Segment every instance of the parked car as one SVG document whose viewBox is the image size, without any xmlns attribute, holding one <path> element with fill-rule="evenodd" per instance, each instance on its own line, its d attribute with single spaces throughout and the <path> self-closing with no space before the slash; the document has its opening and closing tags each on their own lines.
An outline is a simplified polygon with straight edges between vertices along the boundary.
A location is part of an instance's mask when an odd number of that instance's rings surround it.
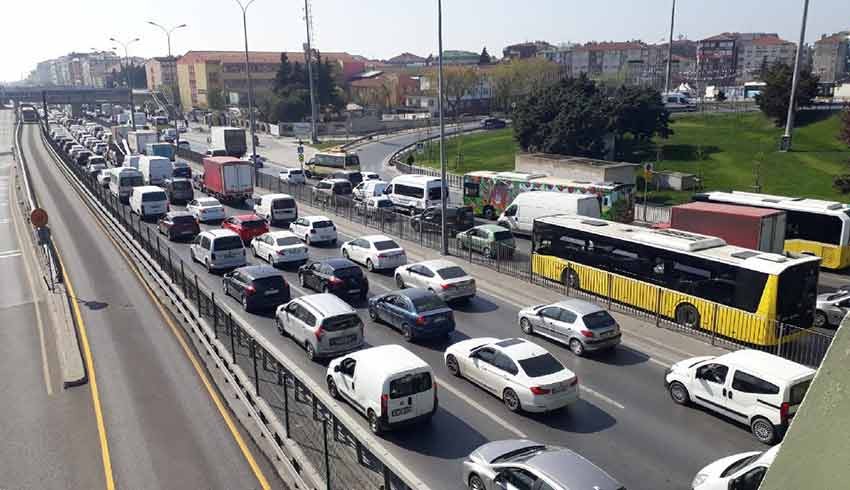
<svg viewBox="0 0 850 490">
<path fill-rule="evenodd" d="M 356 310 L 335 295 L 322 293 L 302 296 L 278 307 L 275 316 L 276 325 L 281 335 L 292 338 L 298 345 L 303 346 L 310 360 L 338 356 L 360 349 L 364 343 L 364 326 Z"/>
<path fill-rule="evenodd" d="M 456 237 L 458 245 L 461 250 L 465 250 L 469 249 L 492 259 L 511 259 L 515 250 L 515 243 L 513 235 L 509 230 L 496 225 L 487 224 L 477 226 L 465 231 L 458 233 Z"/>
<path fill-rule="evenodd" d="M 300 169 L 290 168 L 285 168 L 279 171 L 279 178 L 281 182 L 294 185 L 299 184 L 305 184 L 306 180 L 304 175 L 304 171 Z"/>
<path fill-rule="evenodd" d="M 467 301 L 476 295 L 476 281 L 460 267 L 450 261 L 442 259 L 436 259 L 404 265 L 397 268 L 395 272 L 395 281 L 399 289 L 404 289 L 408 287 L 424 288 L 433 292 L 444 301 Z"/>
<path fill-rule="evenodd" d="M 693 403 L 723 415 L 737 422 L 748 425 L 755 438 L 765 444 L 772 444 L 783 435 L 804 397 L 816 371 L 801 364 L 762 351 L 743 349 L 718 356 L 705 356 L 686 359 L 673 365 L 665 374 L 665 384 L 674 403 L 684 405 Z"/>
<path fill-rule="evenodd" d="M 215 229 L 203 231 L 196 236 L 190 248 L 191 260 L 203 263 L 209 272 L 225 269 L 231 269 L 246 265 L 246 255 L 242 240 L 237 234 L 230 230 Z"/>
<path fill-rule="evenodd" d="M 474 226 L 474 212 L 472 206 L 467 206 L 447 205 L 446 212 L 446 219 L 447 231 L 450 236 L 454 236 L 459 232 L 468 230 Z M 442 211 L 440 207 L 429 208 L 418 214 L 414 214 L 410 219 L 410 223 L 412 228 L 417 231 L 424 225 L 426 231 L 435 232 L 439 232 L 442 221 Z"/>
<path fill-rule="evenodd" d="M 850 309 L 850 292 L 842 289 L 837 292 L 821 294 L 817 296 L 816 307 L 816 311 L 814 317 L 813 325 L 817 327 L 837 327 Z"/>
<path fill-rule="evenodd" d="M 298 275 L 301 286 L 320 292 L 332 293 L 342 297 L 354 297 L 364 300 L 368 293 L 369 283 L 361 268 L 346 258 L 326 258 L 303 265 L 299 268 Z"/>
<path fill-rule="evenodd" d="M 570 449 L 542 444 L 528 440 L 503 440 L 486 443 L 474 450 L 462 464 L 462 482 L 471 490 L 525 489 L 546 490 L 625 490 L 624 486 L 599 467 Z"/>
<path fill-rule="evenodd" d="M 567 345 L 575 355 L 580 356 L 587 352 L 613 349 L 621 343 L 621 330 L 615 319 L 604 309 L 593 303 L 574 298 L 570 298 L 556 303 L 531 306 L 520 311 L 518 317 L 519 326 L 526 335 L 537 334 Z"/>
<path fill-rule="evenodd" d="M 353 187 L 350 181 L 336 178 L 338 179 L 325 179 L 317 183 L 312 189 L 314 201 L 325 204 L 333 204 L 337 202 L 337 198 L 347 199 L 351 199 Z"/>
<path fill-rule="evenodd" d="M 222 285 L 225 295 L 233 297 L 240 301 L 244 311 L 274 309 L 291 300 L 290 289 L 281 272 L 267 265 L 248 265 L 236 269 L 225 274 L 222 279 Z"/>
<path fill-rule="evenodd" d="M 370 272 L 378 270 L 393 269 L 407 263 L 406 251 L 396 242 L 385 235 L 369 235 L 345 242 L 341 247 L 341 254 L 346 258 L 358 263 L 365 265 Z"/>
<path fill-rule="evenodd" d="M 318 243 L 326 243 L 335 244 L 337 240 L 337 231 L 335 226 L 331 220 L 324 216 L 307 216 L 298 218 L 293 222 L 289 226 L 290 231 L 304 240 L 307 245 L 312 245 Z"/>
<path fill-rule="evenodd" d="M 190 201 L 186 207 L 187 212 L 191 213 L 199 222 L 206 222 L 223 220 L 225 217 L 225 211 L 224 207 L 217 199 L 210 197 L 201 197 Z"/>
<path fill-rule="evenodd" d="M 198 223 L 194 216 L 190 213 L 185 211 L 170 211 L 158 220 L 158 231 L 162 234 L 167 236 L 169 240 L 173 241 L 179 238 L 194 238 L 200 231 Z"/>
<path fill-rule="evenodd" d="M 302 263 L 308 260 L 308 250 L 298 237 L 288 231 L 271 231 L 255 238 L 251 243 L 254 255 L 263 259 L 273 266 L 296 263 Z"/>
<path fill-rule="evenodd" d="M 757 490 L 780 449 L 781 443 L 765 451 L 750 451 L 724 457 L 708 465 L 699 471 L 692 481 L 692 490 Z"/>
<path fill-rule="evenodd" d="M 506 121 L 496 118 L 487 118 L 481 121 L 480 125 L 482 129 L 501 129 L 506 127 Z"/>
<path fill-rule="evenodd" d="M 244 243 L 248 244 L 256 237 L 268 232 L 269 227 L 267 222 L 255 214 L 247 214 L 243 215 L 232 216 L 224 219 L 222 223 L 222 228 L 232 230 L 241 237 Z"/>
<path fill-rule="evenodd" d="M 384 294 L 370 299 L 368 309 L 370 317 L 373 321 L 381 321 L 400 331 L 407 342 L 419 339 L 437 338 L 448 339 L 455 328 L 455 323 L 453 313 L 446 303 L 435 294 L 427 289 L 417 288 L 410 288 Z"/>
</svg>

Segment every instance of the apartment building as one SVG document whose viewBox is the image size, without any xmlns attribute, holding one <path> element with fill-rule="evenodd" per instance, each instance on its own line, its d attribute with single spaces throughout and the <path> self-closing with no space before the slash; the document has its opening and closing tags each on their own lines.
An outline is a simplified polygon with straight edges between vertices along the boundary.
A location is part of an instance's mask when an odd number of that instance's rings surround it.
<svg viewBox="0 0 850 490">
<path fill-rule="evenodd" d="M 145 65 L 147 88 L 154 91 L 160 91 L 164 87 L 170 87 L 176 91 L 178 86 L 177 73 L 177 58 L 172 56 L 170 57 L 156 57 L 146 60 Z"/>
<path fill-rule="evenodd" d="M 555 47 L 544 41 L 535 41 L 533 42 L 526 42 L 508 46 L 503 49 L 503 57 L 506 60 L 521 59 L 536 57 L 540 52 L 552 49 Z"/>
<path fill-rule="evenodd" d="M 743 83 L 762 79 L 762 72 L 774 64 L 779 63 L 790 65 L 794 64 L 796 52 L 796 44 L 782 39 L 775 35 L 766 35 L 744 40 L 738 44 L 737 69 L 737 83 Z"/>
<path fill-rule="evenodd" d="M 847 81 L 850 77 L 850 31 L 844 31 L 827 36 L 824 34 L 819 40 L 814 43 L 813 60 L 813 73 L 819 77 L 821 82 L 836 82 Z"/>
</svg>

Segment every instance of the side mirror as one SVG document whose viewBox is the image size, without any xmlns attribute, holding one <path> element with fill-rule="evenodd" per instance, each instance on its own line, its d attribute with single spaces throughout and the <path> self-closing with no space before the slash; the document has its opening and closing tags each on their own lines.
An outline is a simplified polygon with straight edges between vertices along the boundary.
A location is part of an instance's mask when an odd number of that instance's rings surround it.
<svg viewBox="0 0 850 490">
<path fill-rule="evenodd" d="M 341 372 L 341 365 L 338 364 L 334 366 L 333 371 L 336 373 Z"/>
</svg>

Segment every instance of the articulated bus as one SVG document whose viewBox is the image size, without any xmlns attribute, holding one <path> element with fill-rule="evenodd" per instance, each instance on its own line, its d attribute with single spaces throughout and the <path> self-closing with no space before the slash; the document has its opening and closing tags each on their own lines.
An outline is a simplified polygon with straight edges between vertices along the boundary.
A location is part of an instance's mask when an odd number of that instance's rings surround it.
<svg viewBox="0 0 850 490">
<path fill-rule="evenodd" d="M 356 154 L 347 152 L 340 149 L 334 149 L 326 151 L 320 151 L 311 159 L 307 165 L 308 176 L 312 178 L 322 178 L 340 170 L 360 170 L 360 165 L 359 158 Z"/>
<path fill-rule="evenodd" d="M 828 269 L 841 269 L 850 265 L 850 206 L 837 202 L 734 191 L 732 192 L 711 192 L 694 195 L 695 200 L 782 210 L 786 212 L 786 235 L 784 245 L 785 251 L 814 255 L 822 259 L 821 266 Z"/>
<path fill-rule="evenodd" d="M 555 216 L 537 219 L 534 224 L 532 270 L 538 276 L 563 283 L 567 287 L 611 298 L 615 302 L 649 312 L 691 328 L 699 329 L 749 344 L 766 346 L 788 341 L 800 335 L 779 327 L 779 323 L 805 328 L 812 326 L 816 298 L 820 258 L 811 256 L 791 254 L 773 254 L 727 245 L 722 239 L 673 229 L 656 230 L 601 220 L 570 216 Z"/>
<path fill-rule="evenodd" d="M 20 107 L 20 113 L 21 119 L 23 123 L 34 123 L 38 122 L 38 113 L 34 107 L 26 105 Z"/>
</svg>

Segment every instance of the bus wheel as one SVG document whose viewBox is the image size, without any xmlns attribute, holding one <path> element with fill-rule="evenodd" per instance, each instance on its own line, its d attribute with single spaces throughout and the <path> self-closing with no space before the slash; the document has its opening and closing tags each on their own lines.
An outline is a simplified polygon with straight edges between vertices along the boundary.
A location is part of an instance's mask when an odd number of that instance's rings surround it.
<svg viewBox="0 0 850 490">
<path fill-rule="evenodd" d="M 483 210 L 483 217 L 488 220 L 493 220 L 495 219 L 495 215 L 494 210 L 491 206 L 485 206 Z"/>
<path fill-rule="evenodd" d="M 675 314 L 675 318 L 676 322 L 690 328 L 700 328 L 700 315 L 698 310 L 691 304 L 686 303 L 677 307 Z"/>
<path fill-rule="evenodd" d="M 573 289 L 580 289 L 580 281 L 578 276 L 576 272 L 572 269 L 568 267 L 562 272 L 561 279 L 562 284 L 566 287 Z"/>
</svg>

